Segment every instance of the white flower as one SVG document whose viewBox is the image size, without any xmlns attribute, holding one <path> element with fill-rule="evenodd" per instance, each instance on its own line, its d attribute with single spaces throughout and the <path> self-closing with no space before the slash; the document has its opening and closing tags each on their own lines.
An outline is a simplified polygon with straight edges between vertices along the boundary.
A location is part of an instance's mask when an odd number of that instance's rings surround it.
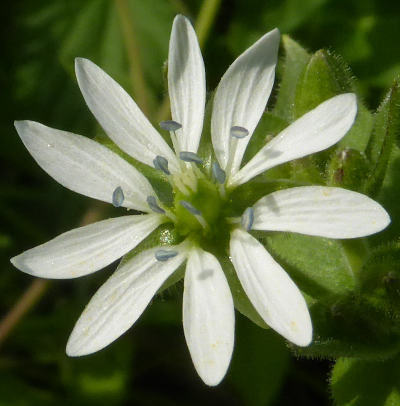
<svg viewBox="0 0 400 406">
<path fill-rule="evenodd" d="M 232 189 L 274 166 L 326 149 L 342 138 L 353 124 L 356 114 L 356 97 L 352 94 L 343 94 L 329 99 L 293 123 L 266 145 L 241 169 L 241 162 L 249 140 L 263 113 L 273 85 L 280 33 L 276 29 L 263 36 L 231 65 L 221 80 L 214 97 L 211 127 L 212 141 L 218 163 L 214 161 L 212 175 L 203 172 L 195 165 L 201 158 L 197 156 L 203 124 L 206 91 L 204 65 L 194 30 L 186 18 L 177 15 L 173 25 L 169 49 L 168 82 L 173 121 L 161 123 L 163 128 L 170 130 L 175 152 L 171 149 L 124 90 L 99 67 L 85 59 L 76 59 L 76 72 L 80 88 L 88 106 L 110 138 L 125 152 L 139 161 L 163 171 L 171 184 L 175 198 L 173 207 L 163 207 L 146 178 L 131 165 L 107 148 L 85 137 L 53 129 L 31 121 L 16 122 L 16 128 L 24 144 L 40 166 L 62 185 L 76 192 L 120 206 L 141 211 L 148 214 L 125 216 L 106 220 L 70 231 L 11 260 L 17 268 L 32 275 L 48 278 L 74 278 L 95 272 L 129 252 L 162 223 L 173 222 L 183 238 L 179 245 L 150 248 L 124 262 L 96 293 L 77 322 L 67 344 L 67 353 L 72 356 L 89 354 L 104 348 L 131 327 L 167 278 L 186 261 L 183 304 L 183 323 L 185 336 L 196 370 L 207 385 L 217 385 L 224 376 L 230 363 L 234 341 L 234 305 L 226 277 L 216 257 L 207 250 L 224 232 L 230 240 L 230 256 L 240 281 L 253 306 L 268 325 L 294 344 L 307 347 L 312 339 L 312 325 L 304 298 L 289 276 L 250 233 L 250 229 L 286 231 L 333 238 L 354 238 L 368 235 L 384 229 L 391 219 L 381 206 L 364 195 L 339 188 L 317 187 L 300 187 L 274 192 L 262 198 L 237 221 L 225 218 L 223 208 L 230 204 L 227 197 Z"/>
</svg>

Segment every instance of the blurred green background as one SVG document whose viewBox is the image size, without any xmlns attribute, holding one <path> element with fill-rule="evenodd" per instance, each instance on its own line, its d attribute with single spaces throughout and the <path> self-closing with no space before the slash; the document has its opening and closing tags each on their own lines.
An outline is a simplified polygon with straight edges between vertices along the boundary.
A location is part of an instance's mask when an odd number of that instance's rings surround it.
<svg viewBox="0 0 400 406">
<path fill-rule="evenodd" d="M 396 75 L 400 74 L 400 2 L 385 0 L 223 0 L 219 2 L 171 0 L 21 0 L 1 3 L 2 55 L 0 69 L 1 107 L 0 246 L 1 250 L 0 297 L 0 315 L 6 315 L 34 280 L 11 267 L 9 258 L 87 221 L 119 213 L 62 188 L 38 167 L 23 146 L 13 127 L 14 119 L 31 119 L 53 127 L 93 137 L 101 132 L 81 97 L 73 72 L 74 58 L 80 56 L 93 60 L 132 93 L 156 124 L 165 95 L 163 67 L 167 57 L 169 35 L 174 15 L 183 13 L 195 22 L 206 4 L 214 4 L 216 13 L 203 44 L 208 90 L 213 90 L 229 64 L 256 39 L 276 26 L 312 51 L 325 47 L 343 56 L 357 78 L 360 91 L 370 108 L 374 109 Z M 175 286 L 156 299 L 132 329 L 114 344 L 99 353 L 79 359 L 70 359 L 65 354 L 65 345 L 70 331 L 90 297 L 115 268 L 115 264 L 107 269 L 85 278 L 69 281 L 56 281 L 47 286 L 43 295 L 0 345 L 0 405 L 200 405 L 332 405 L 327 383 L 331 363 L 327 361 L 296 359 L 292 357 L 283 340 L 274 333 L 262 330 L 237 313 L 236 346 L 232 363 L 226 379 L 216 388 L 208 388 L 197 377 L 184 341 L 181 319 L 181 285 Z M 132 70 L 136 67 L 146 87 L 143 91 L 132 85 Z M 127 46 L 133 47 L 129 33 L 133 33 L 134 56 L 127 51 Z"/>
</svg>

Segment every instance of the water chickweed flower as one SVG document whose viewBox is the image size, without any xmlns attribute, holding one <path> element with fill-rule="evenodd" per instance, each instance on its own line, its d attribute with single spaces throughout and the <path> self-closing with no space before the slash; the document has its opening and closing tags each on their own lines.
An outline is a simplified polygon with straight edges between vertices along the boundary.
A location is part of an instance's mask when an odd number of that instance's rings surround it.
<svg viewBox="0 0 400 406">
<path fill-rule="evenodd" d="M 122 207 L 143 213 L 108 219 L 67 232 L 46 243 L 12 258 L 11 262 L 23 272 L 45 278 L 75 278 L 95 272 L 131 251 L 161 225 L 169 223 L 174 229 L 178 238 L 172 245 L 162 244 L 127 257 L 93 297 L 77 322 L 67 344 L 67 353 L 72 356 L 90 354 L 103 348 L 115 340 L 133 325 L 165 281 L 180 267 L 185 265 L 183 301 L 183 324 L 186 341 L 196 370 L 206 384 L 217 385 L 225 375 L 229 365 L 234 345 L 234 305 L 230 288 L 221 262 L 217 259 L 219 250 L 228 253 L 240 283 L 249 300 L 264 322 L 286 339 L 299 346 L 308 346 L 312 340 L 312 325 L 308 309 L 302 294 L 290 277 L 254 236 L 252 230 L 281 231 L 343 239 L 361 237 L 380 231 L 390 223 L 389 216 L 380 205 L 362 194 L 339 188 L 318 186 L 296 187 L 273 192 L 252 203 L 240 213 L 235 213 L 231 196 L 234 189 L 272 167 L 326 149 L 339 141 L 353 125 L 357 112 L 356 95 L 348 93 L 338 95 L 324 102 L 295 121 L 264 146 L 243 167 L 242 162 L 247 146 L 264 111 L 273 86 L 280 36 L 277 28 L 266 34 L 235 60 L 222 78 L 214 95 L 211 122 L 211 139 L 215 156 L 209 160 L 199 150 L 205 113 L 206 91 L 204 63 L 193 27 L 184 16 L 176 16 L 173 25 L 169 48 L 168 81 L 172 120 L 160 123 L 161 130 L 169 133 L 173 149 L 149 122 L 129 95 L 98 66 L 86 59 L 76 58 L 76 76 L 87 105 L 111 140 L 126 154 L 158 171 L 170 184 L 172 200 L 167 204 L 139 170 L 108 148 L 86 137 L 50 128 L 32 121 L 17 121 L 15 126 L 25 146 L 40 166 L 62 185 L 78 193 Z"/>
</svg>

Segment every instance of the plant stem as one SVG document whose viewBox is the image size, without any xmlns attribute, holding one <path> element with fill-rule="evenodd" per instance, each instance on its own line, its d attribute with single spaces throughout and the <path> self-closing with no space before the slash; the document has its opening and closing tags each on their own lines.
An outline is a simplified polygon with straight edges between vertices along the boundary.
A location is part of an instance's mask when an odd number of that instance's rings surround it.
<svg viewBox="0 0 400 406">
<path fill-rule="evenodd" d="M 49 280 L 39 279 L 35 279 L 28 287 L 8 313 L 3 318 L 0 322 L 0 347 L 12 331 L 16 326 L 28 312 L 40 299 L 47 290 L 51 284 Z M 102 216 L 103 206 L 94 206 L 85 213 L 80 224 L 82 226 L 98 221 Z"/>
<path fill-rule="evenodd" d="M 129 69 L 133 92 L 135 100 L 140 107 L 144 114 L 148 116 L 150 114 L 150 110 L 148 94 L 148 89 L 144 78 L 144 74 L 142 66 L 140 49 L 131 14 L 127 0 L 115 0 L 116 6 L 121 22 L 121 27 L 124 39 L 129 65 Z"/>
<path fill-rule="evenodd" d="M 199 43 L 201 48 L 203 48 L 207 39 L 208 39 L 209 33 L 216 16 L 222 0 L 205 0 L 203 3 L 196 21 L 195 27 L 197 34 Z"/>
<path fill-rule="evenodd" d="M 47 289 L 50 283 L 49 281 L 41 279 L 35 279 L 29 286 L 23 294 L 18 301 L 9 312 L 3 319 L 0 324 L 0 345 L 3 343 L 13 329 L 28 311 L 43 295 Z"/>
</svg>

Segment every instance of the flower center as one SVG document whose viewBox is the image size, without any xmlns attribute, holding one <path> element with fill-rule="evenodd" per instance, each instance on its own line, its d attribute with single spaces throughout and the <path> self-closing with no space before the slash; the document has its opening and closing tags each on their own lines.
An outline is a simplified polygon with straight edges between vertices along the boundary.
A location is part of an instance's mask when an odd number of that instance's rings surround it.
<svg viewBox="0 0 400 406">
<path fill-rule="evenodd" d="M 162 129 L 169 131 L 175 151 L 180 163 L 180 171 L 171 173 L 168 167 L 168 160 L 161 156 L 157 156 L 153 162 L 155 168 L 163 172 L 167 176 L 173 192 L 173 202 L 171 207 L 160 206 L 155 198 L 149 197 L 148 203 L 152 210 L 158 213 L 164 213 L 174 224 L 174 228 L 178 238 L 183 240 L 188 238 L 206 250 L 211 251 L 221 248 L 226 248 L 229 239 L 232 223 L 241 223 L 240 217 L 233 218 L 233 208 L 229 196 L 225 188 L 226 175 L 217 162 L 213 163 L 209 174 L 201 168 L 203 161 L 196 153 L 179 150 L 176 133 L 182 125 L 171 120 L 159 123 Z M 238 140 L 248 135 L 248 131 L 244 127 L 234 126 L 231 130 L 231 135 L 235 146 Z M 242 227 L 251 228 L 252 218 L 252 212 L 248 212 L 242 221 Z"/>
</svg>

